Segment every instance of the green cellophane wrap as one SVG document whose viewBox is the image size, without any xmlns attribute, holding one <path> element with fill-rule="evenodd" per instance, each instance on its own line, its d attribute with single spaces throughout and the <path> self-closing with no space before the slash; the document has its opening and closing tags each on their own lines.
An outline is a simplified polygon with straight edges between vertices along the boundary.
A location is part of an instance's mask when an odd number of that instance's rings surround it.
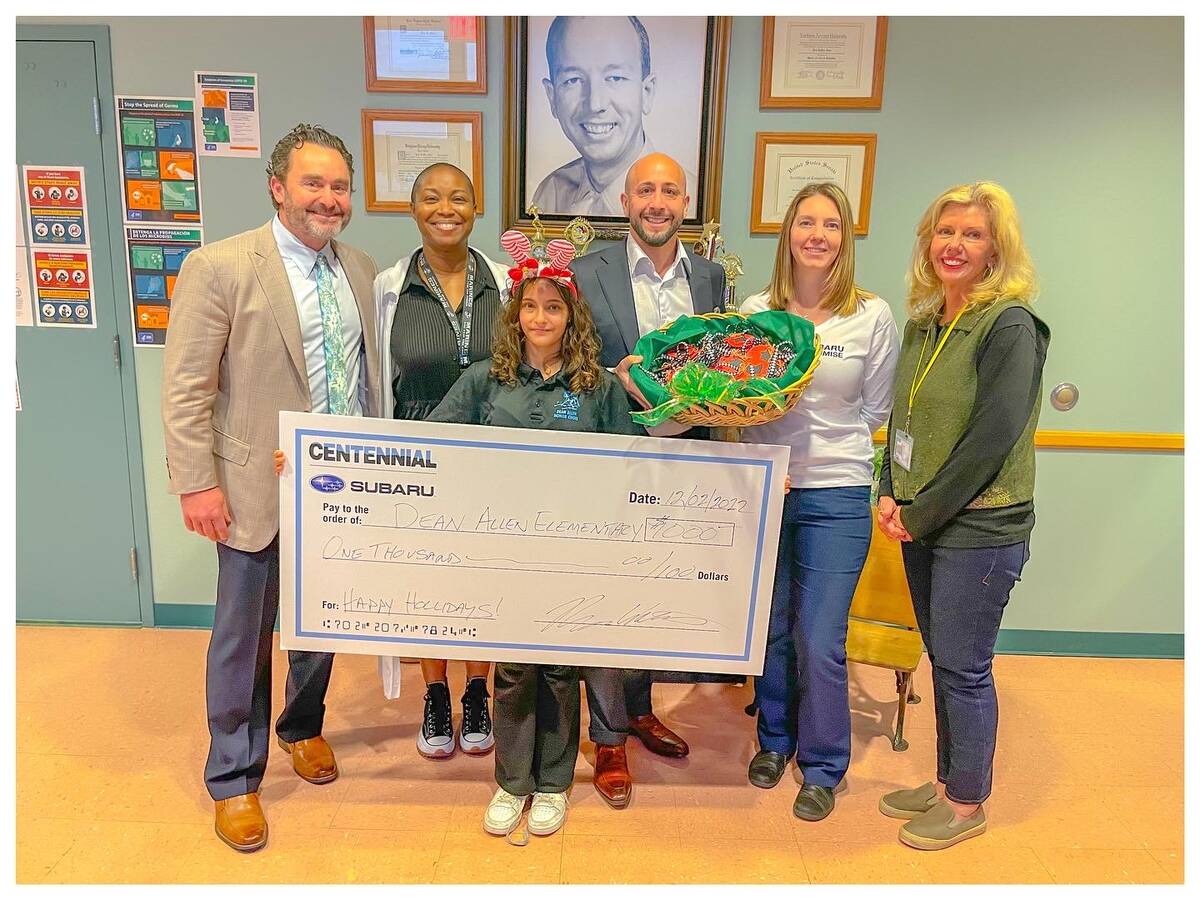
<svg viewBox="0 0 1200 900">
<path fill-rule="evenodd" d="M 782 310 L 768 310 L 745 316 L 737 313 L 682 316 L 664 328 L 647 334 L 637 342 L 632 354 L 642 356 L 644 361 L 631 367 L 630 376 L 653 408 L 632 414 L 633 419 L 643 425 L 658 425 L 683 411 L 702 404 L 720 405 L 737 398 L 760 397 L 773 402 L 782 410 L 788 398 L 784 391 L 804 377 L 813 364 L 815 349 L 813 324 L 807 320 Z M 741 332 L 754 334 L 777 345 L 783 341 L 791 342 L 796 354 L 782 375 L 774 378 L 756 378 L 740 381 L 696 363 L 690 363 L 680 369 L 667 387 L 654 379 L 648 371 L 655 368 L 661 353 L 681 342 L 696 343 L 707 333 L 728 334 Z"/>
</svg>

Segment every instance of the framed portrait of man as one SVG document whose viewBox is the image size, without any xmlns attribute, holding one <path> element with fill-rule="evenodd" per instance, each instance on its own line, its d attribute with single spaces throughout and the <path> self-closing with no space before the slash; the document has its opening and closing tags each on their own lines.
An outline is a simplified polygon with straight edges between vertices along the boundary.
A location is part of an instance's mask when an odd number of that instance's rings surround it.
<svg viewBox="0 0 1200 900">
<path fill-rule="evenodd" d="M 658 151 L 673 157 L 684 170 L 689 199 L 681 237 L 698 238 L 704 222 L 719 218 L 721 161 L 730 29 L 729 17 L 546 17 L 511 17 L 507 20 L 508 68 L 507 120 L 512 138 L 505 145 L 504 226 L 522 228 L 532 224 L 531 208 L 535 207 L 547 233 L 560 234 L 567 223 L 579 216 L 589 219 L 601 239 L 622 239 L 628 228 L 620 199 L 627 169 L 641 157 Z"/>
</svg>

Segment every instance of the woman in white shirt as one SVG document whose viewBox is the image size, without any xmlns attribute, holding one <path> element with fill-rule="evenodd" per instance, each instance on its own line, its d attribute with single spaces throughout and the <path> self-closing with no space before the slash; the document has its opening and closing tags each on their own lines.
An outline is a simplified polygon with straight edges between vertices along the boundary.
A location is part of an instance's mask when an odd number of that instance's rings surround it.
<svg viewBox="0 0 1200 900">
<path fill-rule="evenodd" d="M 770 287 L 741 304 L 743 314 L 779 308 L 812 321 L 823 345 L 822 359 L 805 394 L 787 415 L 769 424 L 743 429 L 741 441 L 791 446 L 790 489 L 785 500 L 764 671 L 756 681 L 759 749 L 749 766 L 749 781 L 760 788 L 775 787 L 793 754 L 805 781 L 792 807 L 795 816 L 810 821 L 822 820 L 834 809 L 834 795 L 849 765 L 851 736 L 845 648 L 849 607 L 869 549 L 872 530 L 870 500 L 874 453 L 871 433 L 888 419 L 899 340 L 895 320 L 886 302 L 854 285 L 853 217 L 845 193 L 834 184 L 814 183 L 799 191 L 785 215 Z"/>
</svg>

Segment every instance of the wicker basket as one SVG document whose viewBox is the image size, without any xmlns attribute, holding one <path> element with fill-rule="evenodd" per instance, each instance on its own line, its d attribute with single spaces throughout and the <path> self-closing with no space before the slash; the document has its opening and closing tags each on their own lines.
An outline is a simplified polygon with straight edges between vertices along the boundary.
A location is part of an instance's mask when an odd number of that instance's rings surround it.
<svg viewBox="0 0 1200 900">
<path fill-rule="evenodd" d="M 790 386 L 772 395 L 736 398 L 723 404 L 702 403 L 687 409 L 673 417 L 673 421 L 687 425 L 744 427 L 769 423 L 781 417 L 794 407 L 811 381 L 821 357 L 822 346 L 819 337 L 814 337 L 814 357 L 804 375 Z M 772 398 L 786 398 L 782 407 L 773 402 Z"/>
<path fill-rule="evenodd" d="M 780 418 L 793 408 L 811 381 L 821 358 L 822 346 L 819 336 L 813 331 L 813 354 L 809 366 L 801 377 L 786 387 L 772 393 L 734 398 L 719 404 L 704 402 L 697 403 L 671 416 L 673 421 L 690 426 L 705 426 L 742 427 L 764 424 Z M 738 313 L 707 313 L 692 318 L 708 319 L 749 318 Z M 675 326 L 673 321 L 658 331 L 665 332 Z"/>
</svg>

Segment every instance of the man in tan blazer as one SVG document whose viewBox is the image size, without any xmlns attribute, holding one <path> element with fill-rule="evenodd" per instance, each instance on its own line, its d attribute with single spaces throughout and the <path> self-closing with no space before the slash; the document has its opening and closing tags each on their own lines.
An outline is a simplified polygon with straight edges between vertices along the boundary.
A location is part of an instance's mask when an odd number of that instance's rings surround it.
<svg viewBox="0 0 1200 900">
<path fill-rule="evenodd" d="M 270 727 L 272 633 L 279 602 L 278 487 L 272 456 L 278 444 L 278 412 L 285 410 L 374 416 L 379 408 L 372 285 L 377 266 L 365 253 L 332 239 L 350 220 L 354 161 L 342 141 L 319 126 L 299 125 L 278 143 L 270 159 L 268 187 L 277 215 L 265 225 L 200 248 L 187 257 L 175 287 L 165 349 L 162 404 L 170 488 L 180 499 L 185 527 L 215 542 L 218 559 L 217 601 L 207 660 L 206 691 L 211 744 L 205 771 L 206 786 L 215 803 L 217 836 L 236 849 L 251 852 L 267 843 L 267 825 L 257 795 L 267 761 Z M 338 772 L 332 750 L 321 735 L 326 693 L 334 655 L 291 651 L 285 705 L 274 729 L 299 776 L 317 785 L 334 780 Z"/>
</svg>

